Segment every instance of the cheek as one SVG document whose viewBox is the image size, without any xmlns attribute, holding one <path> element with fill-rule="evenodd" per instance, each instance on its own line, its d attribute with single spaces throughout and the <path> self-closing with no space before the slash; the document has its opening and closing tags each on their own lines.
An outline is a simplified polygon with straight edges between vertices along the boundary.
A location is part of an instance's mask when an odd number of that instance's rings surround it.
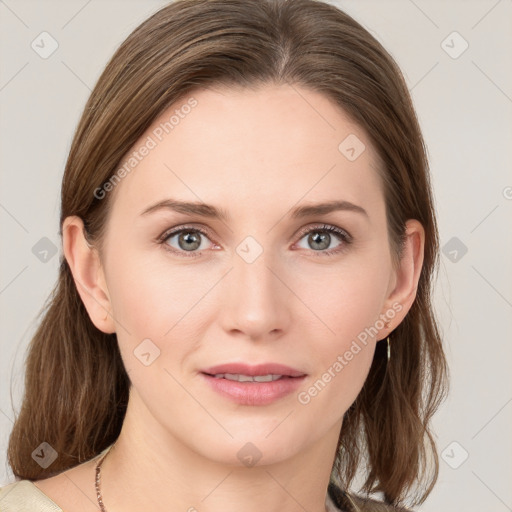
<svg viewBox="0 0 512 512">
<path fill-rule="evenodd" d="M 309 287 L 304 280 L 298 293 L 302 293 L 305 301 L 320 320 L 316 336 L 311 330 L 310 335 L 315 341 L 315 353 L 317 373 L 298 398 L 299 403 L 307 407 L 328 411 L 333 422 L 346 411 L 357 397 L 367 377 L 372 361 L 378 336 L 376 330 L 382 327 L 378 321 L 385 295 L 389 274 L 385 262 L 377 263 L 371 259 L 364 261 L 354 259 L 354 265 L 341 266 L 338 272 L 330 274 L 328 278 L 320 273 L 310 276 Z M 311 282 L 317 283 L 316 293 L 311 292 Z"/>
<path fill-rule="evenodd" d="M 297 295 L 311 311 L 310 320 L 316 324 L 322 339 L 330 340 L 329 346 L 336 346 L 341 350 L 342 344 L 357 337 L 360 333 L 367 332 L 378 320 L 386 294 L 389 277 L 389 269 L 386 262 L 377 262 L 371 257 L 360 258 L 352 256 L 336 267 L 326 272 L 325 268 L 313 267 L 298 269 L 295 273 L 295 278 L 291 277 Z"/>
<path fill-rule="evenodd" d="M 368 375 L 374 355 L 376 341 L 361 328 L 372 316 L 372 312 L 354 309 L 342 311 L 339 316 L 343 317 L 335 326 L 337 330 L 336 335 L 326 336 L 315 341 L 316 345 L 314 356 L 316 360 L 314 366 L 317 370 L 298 396 L 298 402 L 311 410 L 315 410 L 324 416 L 328 424 L 339 420 L 356 399 L 361 390 Z M 312 417 L 317 417 L 317 412 L 311 413 Z"/>
<path fill-rule="evenodd" d="M 131 250 L 111 252 L 107 273 L 109 294 L 117 323 L 117 338 L 126 369 L 137 388 L 150 390 L 163 385 L 168 393 L 180 393 L 174 382 L 163 370 L 167 369 L 173 374 L 187 362 L 188 356 L 197 349 L 204 337 L 205 322 L 214 316 L 214 293 L 210 293 L 220 276 L 200 264 L 185 265 L 174 263 L 163 253 L 164 249 L 155 248 L 152 254 Z M 150 362 L 147 368 L 144 362 Z"/>
<path fill-rule="evenodd" d="M 107 271 L 109 292 L 116 317 L 129 331 L 140 336 L 161 338 L 178 322 L 187 315 L 214 284 L 216 276 L 210 276 L 207 271 L 202 271 L 199 279 L 197 267 L 193 265 L 179 265 L 166 258 L 164 248 L 154 248 L 150 255 L 142 251 L 127 251 L 125 257 L 118 256 L 113 252 L 111 256 L 110 265 Z"/>
</svg>

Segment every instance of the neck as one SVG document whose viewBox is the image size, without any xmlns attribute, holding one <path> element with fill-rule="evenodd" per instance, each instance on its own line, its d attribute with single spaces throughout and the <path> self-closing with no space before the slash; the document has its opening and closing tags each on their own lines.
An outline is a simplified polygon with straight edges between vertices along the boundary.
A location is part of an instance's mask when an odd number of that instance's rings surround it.
<svg viewBox="0 0 512 512">
<path fill-rule="evenodd" d="M 101 466 L 101 495 L 107 512 L 121 510 L 128 512 L 144 509 L 150 509 L 155 512 L 172 510 L 222 512 L 236 511 L 253 512 L 266 511 L 295 512 L 302 509 L 311 512 L 326 512 L 326 495 L 341 423 L 337 423 L 322 439 L 312 442 L 303 450 L 285 459 L 272 454 L 271 463 L 263 464 L 265 452 L 260 452 L 257 447 L 247 442 L 232 439 L 224 432 L 224 439 L 230 439 L 226 451 L 235 454 L 231 460 L 217 460 L 202 453 L 191 444 L 189 439 L 180 439 L 166 430 L 153 419 L 150 423 L 148 412 L 142 402 L 131 395 L 122 430 L 113 448 L 108 454 Z M 259 452 L 261 457 L 260 462 L 250 467 L 251 455 L 257 458 Z M 133 493 L 134 488 L 142 491 Z"/>
</svg>

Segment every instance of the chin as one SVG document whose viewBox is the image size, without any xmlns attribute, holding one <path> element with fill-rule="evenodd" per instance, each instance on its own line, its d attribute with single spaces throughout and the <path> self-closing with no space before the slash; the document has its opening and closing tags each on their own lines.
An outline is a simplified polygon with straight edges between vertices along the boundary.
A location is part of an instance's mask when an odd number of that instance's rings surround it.
<svg viewBox="0 0 512 512">
<path fill-rule="evenodd" d="M 279 428 L 268 436 L 268 432 L 259 430 L 247 429 L 243 431 L 228 430 L 234 437 L 227 440 L 229 436 L 226 432 L 223 436 L 225 442 L 220 442 L 218 435 L 213 439 L 205 440 L 203 444 L 196 447 L 196 451 L 213 462 L 240 467 L 249 467 L 275 464 L 286 460 L 297 454 L 301 448 L 298 440 L 290 436 L 286 429 L 277 434 Z"/>
</svg>

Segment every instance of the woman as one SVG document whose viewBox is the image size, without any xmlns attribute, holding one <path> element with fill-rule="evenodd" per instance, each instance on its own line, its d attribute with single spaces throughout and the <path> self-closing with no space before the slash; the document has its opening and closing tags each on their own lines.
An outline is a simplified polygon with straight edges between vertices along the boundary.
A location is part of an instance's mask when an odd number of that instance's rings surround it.
<svg viewBox="0 0 512 512">
<path fill-rule="evenodd" d="M 125 511 L 138 510 L 266 510 L 353 511 L 398 510 L 424 502 L 437 480 L 438 460 L 429 422 L 446 391 L 446 363 L 431 301 L 431 286 L 438 255 L 438 236 L 427 161 L 418 122 L 403 77 L 391 57 L 367 31 L 339 9 L 315 0 L 178 0 L 155 13 L 128 37 L 108 64 L 89 98 L 72 144 L 62 184 L 61 227 L 63 254 L 58 282 L 27 358 L 25 397 L 9 441 L 8 460 L 18 481 L 0 490 L 1 510 Z M 365 477 L 360 491 L 349 490 L 361 468 Z"/>
</svg>

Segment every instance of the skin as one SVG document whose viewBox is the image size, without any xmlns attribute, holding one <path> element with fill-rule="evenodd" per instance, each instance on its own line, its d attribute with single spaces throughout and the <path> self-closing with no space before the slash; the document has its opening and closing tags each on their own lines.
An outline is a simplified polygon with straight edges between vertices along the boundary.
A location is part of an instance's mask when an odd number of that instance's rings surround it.
<svg viewBox="0 0 512 512">
<path fill-rule="evenodd" d="M 324 96 L 300 87 L 268 85 L 257 90 L 209 89 L 194 93 L 198 105 L 115 187 L 102 256 L 84 240 L 81 219 L 69 216 L 64 223 L 63 249 L 83 301 L 95 326 L 105 332 L 116 332 L 121 353 L 132 383 L 127 413 L 119 439 L 102 466 L 102 494 L 107 511 L 163 510 L 240 511 L 325 511 L 326 493 L 343 415 L 365 384 L 377 341 L 383 339 L 401 322 L 414 301 L 423 258 L 424 232 L 420 222 L 408 220 L 405 251 L 398 269 L 393 268 L 386 224 L 384 196 L 377 170 L 379 160 L 365 132 Z M 402 309 L 384 326 L 308 404 L 300 404 L 295 392 L 266 406 L 240 406 L 210 389 L 198 372 L 203 368 L 226 362 L 280 362 L 309 374 L 299 391 L 309 389 L 361 333 L 396 304 Z M 98 510 L 94 488 L 94 460 L 35 484 L 68 512 Z M 146 207 L 170 197 L 181 200 L 202 201 L 227 211 L 227 222 L 167 210 L 141 216 Z M 197 257 L 188 257 L 176 235 L 166 243 L 185 256 L 167 251 L 156 239 L 169 228 L 192 225 L 206 230 Z M 288 213 L 295 206 L 342 199 L 361 206 L 368 214 L 342 210 L 293 220 Z M 333 233 L 327 249 L 317 250 L 301 229 L 320 228 L 325 223 L 348 231 L 354 241 L 347 245 Z M 367 149 L 352 163 L 337 148 L 349 134 L 356 134 Z M 133 351 L 147 337 L 160 349 L 160 356 L 146 367 L 134 356 Z M 235 250 L 250 234 L 264 251 L 253 263 L 247 263 Z M 262 457 L 254 467 L 243 466 L 236 453 L 249 441 L 257 447 Z M 183 101 L 164 113 L 134 147 L 138 147 Z M 342 246 L 344 250 L 330 256 L 321 253 Z"/>
</svg>

